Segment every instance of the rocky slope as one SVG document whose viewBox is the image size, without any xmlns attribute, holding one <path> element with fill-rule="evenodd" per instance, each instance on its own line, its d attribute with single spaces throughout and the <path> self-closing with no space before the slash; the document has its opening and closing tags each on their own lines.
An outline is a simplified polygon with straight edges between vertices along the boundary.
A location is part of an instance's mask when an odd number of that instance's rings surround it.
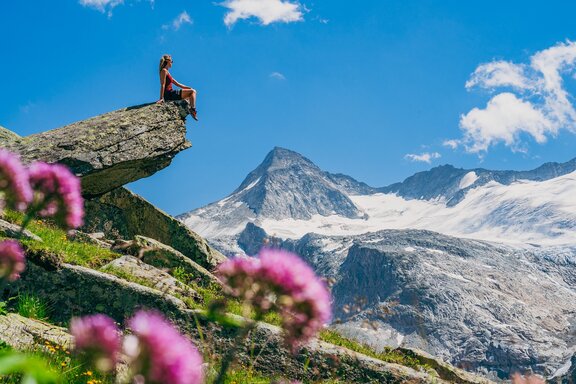
<svg viewBox="0 0 576 384">
<path fill-rule="evenodd" d="M 138 235 L 150 237 L 164 243 L 169 244 L 192 260 L 206 268 L 211 269 L 226 259 L 221 253 L 209 246 L 204 239 L 177 220 L 154 206 L 143 198 L 122 187 L 85 201 L 85 224 L 83 230 L 90 232 L 102 232 L 110 238 L 120 237 L 126 239 L 130 239 Z"/>
<path fill-rule="evenodd" d="M 13 132 L 1 126 L 0 127 L 0 143 L 6 143 L 20 139 L 20 136 Z"/>
<path fill-rule="evenodd" d="M 547 248 L 530 250 L 479 241 L 455 238 L 428 231 L 410 230 L 388 230 L 353 236 L 329 236 L 309 234 L 298 240 L 283 240 L 267 236 L 263 230 L 252 225 L 247 227 L 250 234 L 255 234 L 253 243 L 239 245 L 256 253 L 265 243 L 294 251 L 303 256 L 318 272 L 332 281 L 336 319 L 334 326 L 339 332 L 376 348 L 408 346 L 421 349 L 463 368 L 506 378 L 516 371 L 530 370 L 550 376 L 568 362 L 576 350 L 576 248 Z"/>
<path fill-rule="evenodd" d="M 207 306 L 206 297 L 197 293 L 196 289 L 211 290 L 209 297 L 218 293 L 210 287 L 215 278 L 210 276 L 209 282 L 187 283 L 174 278 L 176 268 L 193 269 L 205 277 L 210 273 L 186 261 L 184 256 L 170 247 L 144 238 L 139 238 L 147 248 L 125 248 L 125 251 L 136 252 L 139 257 L 117 255 L 116 259 L 104 265 L 105 259 L 91 258 L 90 267 L 68 264 L 69 254 L 60 254 L 41 244 L 41 252 L 34 252 L 36 243 L 29 243 L 27 268 L 20 278 L 6 287 L 3 294 L 13 298 L 21 292 L 28 292 L 53 308 L 49 317 L 50 322 L 66 323 L 71 317 L 97 312 L 104 313 L 121 323 L 141 307 L 160 311 L 170 318 L 179 329 L 193 339 L 206 356 L 221 357 L 236 341 L 235 327 L 246 319 L 230 314 L 227 325 L 218 325 L 207 319 L 206 312 L 192 309 Z M 272 377 L 279 376 L 320 382 L 337 378 L 339 382 L 356 383 L 449 383 L 491 383 L 485 379 L 471 375 L 416 351 L 407 350 L 402 352 L 416 364 L 413 368 L 370 357 L 352 350 L 315 339 L 296 355 L 284 347 L 281 329 L 262 322 L 251 333 L 251 337 L 237 350 L 236 359 L 242 364 Z M 17 348 L 33 348 L 47 341 L 53 344 L 69 347 L 71 339 L 66 330 L 47 323 L 26 319 L 14 314 L 0 315 L 0 340 Z M 113 254 L 106 251 L 106 259 Z M 254 359 L 255 350 L 259 358 Z"/>
</svg>

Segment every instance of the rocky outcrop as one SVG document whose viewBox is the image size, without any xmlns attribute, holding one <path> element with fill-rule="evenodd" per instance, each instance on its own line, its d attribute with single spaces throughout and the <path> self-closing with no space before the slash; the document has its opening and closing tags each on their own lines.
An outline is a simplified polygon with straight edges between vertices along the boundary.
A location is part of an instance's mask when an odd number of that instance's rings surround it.
<svg viewBox="0 0 576 384">
<path fill-rule="evenodd" d="M 2 219 L 0 219 L 0 234 L 13 238 L 18 238 L 21 228 L 20 226 L 9 222 Z M 38 241 L 42 241 L 42 239 L 28 230 L 25 229 L 22 233 L 22 238 L 32 239 Z"/>
<path fill-rule="evenodd" d="M 140 235 L 148 237 L 169 245 L 203 267 L 211 270 L 217 265 L 226 259 L 223 255 L 209 246 L 204 239 L 189 229 L 181 222 L 160 210 L 141 197 L 123 188 L 118 188 L 110 192 L 85 202 L 85 224 L 84 231 L 89 232 L 104 232 L 108 238 L 118 237 L 126 239 L 130 239 Z"/>
<path fill-rule="evenodd" d="M 20 136 L 13 132 L 1 126 L 0 127 L 0 146 L 4 147 L 6 144 L 17 140 L 20 139 Z"/>
<path fill-rule="evenodd" d="M 86 233 L 76 230 L 71 230 L 67 232 L 67 239 L 71 241 L 92 244 L 105 249 L 111 249 L 115 241 L 107 240 L 105 239 L 105 235 L 103 232 L 91 233 Z"/>
<path fill-rule="evenodd" d="M 102 271 L 116 275 L 118 274 L 128 276 L 132 279 L 140 282 L 140 284 L 150 287 L 173 296 L 180 296 L 191 297 L 198 301 L 200 300 L 200 296 L 189 287 L 177 280 L 169 274 L 161 270 L 143 262 L 137 258 L 132 256 L 123 256 L 112 261 L 101 268 Z"/>
<path fill-rule="evenodd" d="M 187 112 L 183 103 L 169 103 L 135 106 L 108 113 L 50 131 L 19 138 L 7 135 L 11 139 L 2 143 L 6 149 L 19 153 L 25 163 L 39 160 L 51 163 L 61 163 L 70 167 L 74 173 L 82 178 L 82 189 L 85 196 L 99 195 L 141 178 L 149 176 L 169 165 L 173 157 L 179 152 L 191 146 L 186 137 L 185 119 Z M 5 136 L 1 131 L 0 136 Z"/>
<path fill-rule="evenodd" d="M 45 342 L 69 349 L 72 343 L 72 338 L 67 332 L 65 328 L 60 327 L 38 320 L 27 318 L 14 313 L 10 313 L 0 317 L 0 340 L 14 348 L 20 350 L 29 350 L 39 345 L 43 346 Z"/>
<path fill-rule="evenodd" d="M 65 324 L 73 316 L 98 312 L 107 314 L 120 321 L 131 315 L 139 308 L 154 308 L 165 313 L 169 313 L 186 308 L 185 304 L 180 300 L 161 291 L 119 278 L 113 275 L 93 270 L 89 268 L 62 263 L 57 270 L 48 270 L 37 265 L 33 262 L 28 262 L 26 271 L 22 274 L 20 279 L 9 285 L 6 289 L 8 295 L 14 295 L 20 292 L 32 292 L 46 302 L 50 308 L 57 308 L 50 315 L 51 319 Z"/>
<path fill-rule="evenodd" d="M 203 267 L 173 248 L 159 242 L 153 239 L 142 236 L 136 236 L 134 241 L 146 251 L 142 253 L 141 258 L 143 262 L 159 268 L 172 270 L 179 267 L 187 274 L 197 281 L 197 283 L 203 286 L 209 286 L 213 284 L 217 286 L 222 285 L 216 276 Z"/>
</svg>

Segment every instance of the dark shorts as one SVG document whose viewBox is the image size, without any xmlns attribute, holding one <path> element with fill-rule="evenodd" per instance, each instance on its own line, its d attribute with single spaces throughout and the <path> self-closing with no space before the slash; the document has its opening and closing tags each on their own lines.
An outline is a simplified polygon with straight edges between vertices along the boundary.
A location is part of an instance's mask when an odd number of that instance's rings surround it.
<svg viewBox="0 0 576 384">
<path fill-rule="evenodd" d="M 181 91 L 180 89 L 178 90 L 165 90 L 164 95 L 164 99 L 167 100 L 180 100 L 182 99 L 181 95 Z"/>
</svg>

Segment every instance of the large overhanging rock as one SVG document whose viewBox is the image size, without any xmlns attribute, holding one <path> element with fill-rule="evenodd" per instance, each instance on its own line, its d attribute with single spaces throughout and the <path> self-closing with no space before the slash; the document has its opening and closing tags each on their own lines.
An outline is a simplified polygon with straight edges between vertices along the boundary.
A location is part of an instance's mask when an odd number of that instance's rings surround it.
<svg viewBox="0 0 576 384">
<path fill-rule="evenodd" d="M 21 138 L 11 136 L 9 140 L 1 140 L 1 146 L 19 153 L 26 164 L 38 160 L 53 163 L 61 163 L 70 167 L 72 171 L 82 178 L 83 195 L 88 196 L 99 195 L 134 181 L 151 175 L 169 165 L 173 157 L 179 152 L 192 146 L 186 138 L 185 120 L 187 113 L 184 102 L 153 104 L 130 107 L 71 124 L 61 128 Z"/>
</svg>

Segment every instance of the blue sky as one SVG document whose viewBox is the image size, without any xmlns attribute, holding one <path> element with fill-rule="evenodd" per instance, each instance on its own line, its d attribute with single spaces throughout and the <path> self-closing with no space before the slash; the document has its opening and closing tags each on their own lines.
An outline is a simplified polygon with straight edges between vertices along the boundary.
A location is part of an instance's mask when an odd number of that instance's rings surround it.
<svg viewBox="0 0 576 384">
<path fill-rule="evenodd" d="M 199 122 L 187 122 L 192 148 L 178 155 L 170 167 L 129 187 L 169 213 L 178 214 L 220 199 L 232 192 L 275 145 L 300 152 L 327 171 L 344 173 L 377 187 L 400 181 L 416 172 L 447 163 L 463 168 L 530 169 L 548 161 L 564 162 L 576 156 L 576 115 L 573 105 L 576 88 L 576 32 L 573 21 L 576 5 L 566 1 L 441 1 L 372 0 L 356 1 L 223 0 L 219 1 L 181 0 L 61 0 L 57 2 L 29 0 L 5 2 L 0 6 L 0 30 L 2 34 L 0 69 L 3 74 L 3 91 L 0 95 L 0 124 L 24 136 L 132 105 L 155 101 L 159 94 L 157 66 L 162 53 L 170 53 L 175 61 L 171 73 L 179 81 L 198 89 Z"/>
</svg>

